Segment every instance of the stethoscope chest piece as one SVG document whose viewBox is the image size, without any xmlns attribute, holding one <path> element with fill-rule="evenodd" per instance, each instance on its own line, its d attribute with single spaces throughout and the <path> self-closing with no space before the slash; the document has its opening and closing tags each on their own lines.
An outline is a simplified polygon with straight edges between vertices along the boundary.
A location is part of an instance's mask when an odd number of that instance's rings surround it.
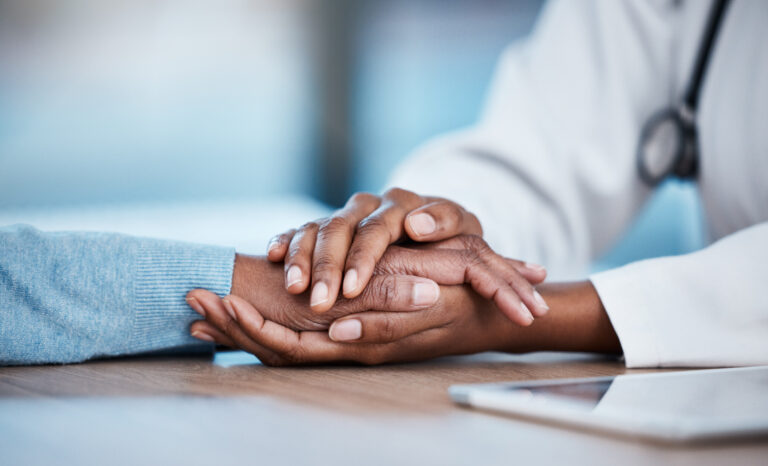
<svg viewBox="0 0 768 466">
<path fill-rule="evenodd" d="M 636 159 L 638 164 L 637 168 L 641 179 L 649 186 L 655 186 L 671 175 L 681 178 L 695 178 L 698 170 L 698 146 L 695 122 L 693 113 L 684 106 L 666 108 L 653 115 L 644 126 L 640 138 L 640 142 Z"/>
</svg>

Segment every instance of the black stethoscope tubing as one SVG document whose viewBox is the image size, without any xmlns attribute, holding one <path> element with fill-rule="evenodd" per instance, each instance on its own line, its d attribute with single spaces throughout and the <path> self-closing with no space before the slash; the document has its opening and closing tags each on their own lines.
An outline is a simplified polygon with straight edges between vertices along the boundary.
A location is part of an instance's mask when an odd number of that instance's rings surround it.
<svg viewBox="0 0 768 466">
<path fill-rule="evenodd" d="M 662 109 L 654 114 L 645 124 L 641 132 L 637 152 L 637 167 L 640 178 L 649 186 L 655 186 L 672 174 L 680 178 L 695 178 L 698 173 L 699 157 L 697 131 L 695 119 L 702 84 L 711 56 L 713 47 L 729 0 L 717 0 L 710 11 L 703 39 L 698 51 L 691 79 L 682 100 L 678 105 Z M 668 161 L 664 169 L 656 173 L 650 168 L 654 141 L 658 143 L 665 125 L 674 130 L 677 143 L 671 153 L 663 155 Z"/>
</svg>

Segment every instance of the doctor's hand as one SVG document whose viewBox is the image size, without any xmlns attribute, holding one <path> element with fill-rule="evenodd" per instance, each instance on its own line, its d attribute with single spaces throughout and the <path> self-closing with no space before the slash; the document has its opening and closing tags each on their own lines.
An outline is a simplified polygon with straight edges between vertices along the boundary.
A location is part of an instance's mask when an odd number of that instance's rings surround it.
<svg viewBox="0 0 768 466">
<path fill-rule="evenodd" d="M 265 317 L 260 304 L 255 305 L 237 296 L 204 301 L 206 321 L 195 322 L 191 328 L 212 336 L 217 343 L 241 349 L 256 355 L 264 364 L 276 366 L 314 364 L 336 362 L 353 362 L 365 364 L 375 364 L 426 359 L 443 355 L 473 353 L 493 349 L 502 343 L 501 327 L 506 319 L 497 312 L 484 306 L 482 300 L 466 286 L 441 287 L 440 301 L 427 310 L 407 313 L 366 312 L 359 314 L 357 319 L 337 321 L 329 333 L 325 331 L 295 331 Z M 234 319 L 227 312 L 227 305 L 234 313 Z M 356 341 L 351 343 L 333 339 Z"/>
<path fill-rule="evenodd" d="M 305 224 L 297 230 L 290 230 L 273 238 L 268 247 L 268 259 L 274 262 L 284 261 L 286 290 L 294 294 L 302 293 L 311 286 L 311 308 L 318 312 L 325 312 L 334 305 L 343 282 L 343 297 L 354 298 L 364 290 L 388 246 L 401 241 L 432 242 L 460 235 L 482 235 L 482 229 L 476 217 L 456 203 L 442 198 L 423 196 L 395 187 L 381 196 L 364 193 L 355 194 L 343 208 L 330 217 Z M 517 272 L 534 284 L 544 280 L 547 272 L 540 266 L 528 264 Z M 475 253 L 480 244 L 476 242 L 467 245 L 475 247 Z M 504 274 L 503 268 L 497 271 Z"/>
</svg>

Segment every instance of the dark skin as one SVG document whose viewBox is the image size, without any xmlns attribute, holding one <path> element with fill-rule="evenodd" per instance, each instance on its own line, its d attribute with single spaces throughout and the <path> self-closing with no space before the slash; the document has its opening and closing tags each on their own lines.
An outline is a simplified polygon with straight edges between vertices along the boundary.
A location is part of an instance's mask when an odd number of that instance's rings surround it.
<svg viewBox="0 0 768 466">
<path fill-rule="evenodd" d="M 328 217 L 307 223 L 296 229 L 292 229 L 274 237 L 268 246 L 268 260 L 278 263 L 284 262 L 286 290 L 290 293 L 299 294 L 311 289 L 310 305 L 315 312 L 324 312 L 332 308 L 340 292 L 347 298 L 354 298 L 365 290 L 379 263 L 390 245 L 404 242 L 431 243 L 456 237 L 481 239 L 483 230 L 476 216 L 458 204 L 447 199 L 419 194 L 399 188 L 392 188 L 380 196 L 367 193 L 356 193 L 344 207 Z M 523 267 L 509 267 L 501 259 L 490 265 L 507 283 L 504 292 L 493 298 L 502 312 L 519 325 L 528 325 L 534 318 L 545 314 L 548 309 L 546 301 L 537 294 L 531 284 L 539 283 L 546 275 L 544 268 L 535 264 L 527 264 Z M 478 249 L 480 244 L 472 243 L 467 246 Z M 468 282 L 474 288 L 478 282 Z M 483 296 L 483 290 L 475 288 Z"/>
<path fill-rule="evenodd" d="M 504 302 L 521 303 L 510 292 L 508 282 L 501 278 L 497 268 L 516 270 L 525 268 L 525 264 L 519 261 L 502 258 L 491 251 L 479 236 L 453 239 L 421 246 L 419 250 L 394 246 L 389 249 L 376 266 L 368 286 L 354 298 L 340 298 L 329 312 L 318 313 L 310 308 L 308 293 L 298 295 L 287 293 L 282 286 L 283 277 L 282 266 L 271 263 L 262 257 L 240 255 L 236 257 L 232 283 L 232 293 L 257 307 L 264 317 L 294 330 L 327 330 L 331 322 L 345 315 L 371 310 L 400 312 L 417 311 L 433 306 L 439 297 L 438 283 L 445 285 L 472 284 L 488 298 L 504 298 Z M 187 295 L 188 304 L 199 313 L 206 315 L 201 298 L 207 295 L 201 290 L 194 290 Z M 201 328 L 194 336 L 202 339 L 212 339 Z M 529 325 L 530 321 L 522 320 L 522 325 Z"/>
<path fill-rule="evenodd" d="M 252 352 L 267 365 L 294 365 L 317 364 L 341 361 L 368 364 L 413 361 L 448 355 L 468 354 L 491 350 L 515 353 L 546 350 L 621 354 L 621 346 L 595 290 L 590 281 L 540 285 L 538 289 L 550 305 L 550 312 L 526 329 L 517 325 L 504 316 L 492 301 L 483 298 L 466 285 L 441 286 L 436 303 L 411 312 L 391 312 L 369 311 L 348 314 L 335 320 L 328 331 L 317 330 L 297 331 L 272 320 L 264 309 L 264 301 L 254 303 L 237 295 L 243 291 L 233 286 L 233 294 L 223 299 L 203 290 L 193 290 L 189 295 L 198 300 L 206 320 L 193 323 L 191 333 L 203 334 L 218 343 Z M 356 336 L 357 332 L 335 331 L 345 326 L 359 328 L 359 336 L 351 340 L 343 337 Z M 435 262 L 429 269 L 439 268 L 441 257 L 430 258 Z"/>
</svg>

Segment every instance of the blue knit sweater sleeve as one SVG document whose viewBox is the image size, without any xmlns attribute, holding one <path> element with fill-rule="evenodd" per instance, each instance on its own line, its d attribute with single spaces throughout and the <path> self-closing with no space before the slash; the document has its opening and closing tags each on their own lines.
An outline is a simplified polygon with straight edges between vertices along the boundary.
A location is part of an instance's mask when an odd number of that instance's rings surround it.
<svg viewBox="0 0 768 466">
<path fill-rule="evenodd" d="M 188 327 L 199 316 L 186 305 L 185 294 L 193 288 L 205 288 L 223 296 L 230 292 L 235 253 L 233 249 L 103 233 L 60 232 L 45 233 L 28 226 L 18 225 L 0 229 L 0 365 L 80 362 L 95 357 L 123 355 L 187 346 L 199 342 L 189 336 Z"/>
</svg>

